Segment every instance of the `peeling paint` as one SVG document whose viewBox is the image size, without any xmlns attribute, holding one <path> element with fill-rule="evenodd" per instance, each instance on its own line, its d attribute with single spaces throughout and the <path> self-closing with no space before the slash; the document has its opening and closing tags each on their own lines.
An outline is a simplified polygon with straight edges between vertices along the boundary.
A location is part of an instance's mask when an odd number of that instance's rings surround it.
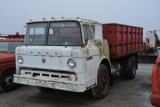
<svg viewBox="0 0 160 107">
<path fill-rule="evenodd" d="M 20 75 L 15 75 L 15 82 L 25 84 L 37 86 L 46 87 L 65 90 L 79 92 L 83 92 L 92 88 L 97 85 L 96 84 L 97 68 L 99 65 L 99 63 L 103 57 L 108 58 L 108 52 L 107 41 L 103 40 L 102 29 L 102 25 L 96 22 L 89 20 L 78 20 L 83 30 L 83 24 L 87 24 L 95 26 L 95 33 L 94 40 L 88 40 L 88 44 L 87 45 L 83 47 L 79 46 L 27 46 L 23 46 L 17 49 L 17 56 L 20 55 L 22 56 L 24 60 L 24 64 L 17 64 L 17 68 L 18 70 L 20 66 L 21 67 L 20 71 Z M 74 59 L 76 66 L 72 69 L 68 63 L 67 63 L 69 59 Z M 82 30 L 82 39 L 84 43 L 84 34 Z M 29 59 L 33 60 L 31 61 L 27 60 Z M 45 61 L 43 59 L 44 57 Z"/>
</svg>

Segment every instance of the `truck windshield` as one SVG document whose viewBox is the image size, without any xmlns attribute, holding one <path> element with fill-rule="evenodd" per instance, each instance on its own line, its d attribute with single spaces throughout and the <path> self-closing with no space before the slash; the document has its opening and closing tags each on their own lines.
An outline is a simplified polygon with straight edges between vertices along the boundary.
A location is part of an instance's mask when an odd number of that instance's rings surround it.
<svg viewBox="0 0 160 107">
<path fill-rule="evenodd" d="M 48 45 L 59 46 L 64 46 L 62 45 L 67 46 L 65 45 L 70 46 L 80 46 L 80 45 L 82 41 L 81 37 L 80 26 L 78 22 L 53 22 L 51 23 L 50 24 L 49 29 L 48 44 Z"/>
<path fill-rule="evenodd" d="M 0 42 L 0 52 L 15 52 L 16 47 L 20 46 L 24 43 L 22 42 Z"/>
<path fill-rule="evenodd" d="M 34 23 L 28 24 L 27 28 L 27 32 L 25 40 L 25 44 L 28 45 L 32 45 L 41 46 L 45 45 L 54 46 L 80 46 L 80 45 L 82 41 L 81 33 L 80 28 L 80 24 L 77 22 L 68 22 L 62 21 L 64 22 L 57 22 L 39 23 Z"/>
</svg>

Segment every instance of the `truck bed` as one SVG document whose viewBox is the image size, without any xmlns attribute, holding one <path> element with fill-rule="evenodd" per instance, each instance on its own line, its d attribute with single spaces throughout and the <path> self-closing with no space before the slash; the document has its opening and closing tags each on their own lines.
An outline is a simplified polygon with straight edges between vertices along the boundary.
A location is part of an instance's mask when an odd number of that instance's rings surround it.
<svg viewBox="0 0 160 107">
<path fill-rule="evenodd" d="M 110 54 L 110 58 L 112 59 L 116 59 L 126 56 L 130 54 L 136 53 L 142 50 L 143 50 L 143 28 L 134 26 L 125 25 L 114 23 L 109 23 L 107 24 L 103 24 L 103 35 L 104 39 L 106 39 L 108 41 Z"/>
</svg>

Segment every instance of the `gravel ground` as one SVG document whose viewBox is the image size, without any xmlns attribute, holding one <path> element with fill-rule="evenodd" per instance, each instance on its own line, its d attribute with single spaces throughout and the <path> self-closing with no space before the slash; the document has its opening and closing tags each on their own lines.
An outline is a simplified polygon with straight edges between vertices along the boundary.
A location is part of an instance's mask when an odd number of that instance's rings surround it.
<svg viewBox="0 0 160 107">
<path fill-rule="evenodd" d="M 124 80 L 120 79 L 119 75 L 114 76 L 114 82 L 113 86 L 111 86 L 108 94 L 105 98 L 100 100 L 96 100 L 92 98 L 89 92 L 81 93 L 75 93 L 63 91 L 53 90 L 52 91 L 43 93 L 39 91 L 36 87 L 26 86 L 20 86 L 15 90 L 11 92 L 5 93 L 0 92 L 0 107 L 154 107 L 150 104 L 151 84 L 151 71 L 154 65 L 155 64 L 139 64 L 139 69 L 137 70 L 137 74 L 135 79 L 133 80 Z"/>
</svg>

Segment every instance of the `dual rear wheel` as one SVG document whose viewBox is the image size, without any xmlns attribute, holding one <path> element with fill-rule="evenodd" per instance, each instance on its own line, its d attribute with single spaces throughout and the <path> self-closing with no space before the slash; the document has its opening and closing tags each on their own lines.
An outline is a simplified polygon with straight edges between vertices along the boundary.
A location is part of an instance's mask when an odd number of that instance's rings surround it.
<svg viewBox="0 0 160 107">
<path fill-rule="evenodd" d="M 137 62 L 136 61 L 136 57 L 134 56 L 130 56 L 129 58 L 125 59 L 123 59 L 120 61 L 121 67 L 119 74 L 122 79 L 134 79 L 136 74 L 136 66 Z"/>
</svg>

